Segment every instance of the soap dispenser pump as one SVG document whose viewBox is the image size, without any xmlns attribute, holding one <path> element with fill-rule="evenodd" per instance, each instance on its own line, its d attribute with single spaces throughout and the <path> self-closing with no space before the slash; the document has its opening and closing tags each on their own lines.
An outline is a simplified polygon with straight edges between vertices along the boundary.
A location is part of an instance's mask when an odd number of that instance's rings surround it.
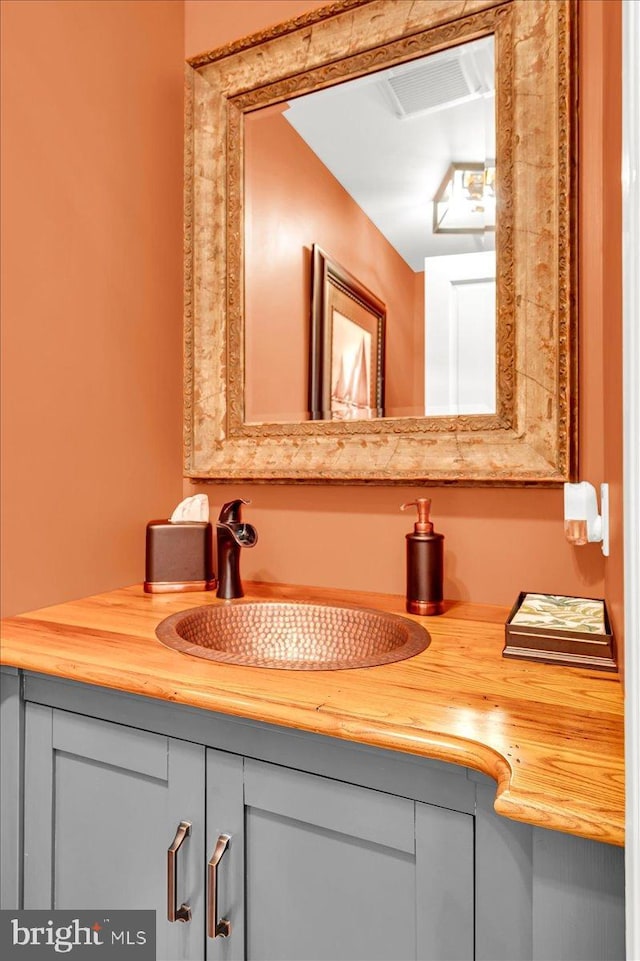
<svg viewBox="0 0 640 961">
<path fill-rule="evenodd" d="M 406 608 L 409 613 L 429 616 L 443 613 L 443 549 L 444 535 L 435 532 L 430 517 L 431 499 L 420 497 L 414 501 L 402 504 L 401 511 L 413 507 L 417 509 L 418 518 L 414 526 L 414 530 L 406 535 L 406 571 L 407 575 Z"/>
</svg>

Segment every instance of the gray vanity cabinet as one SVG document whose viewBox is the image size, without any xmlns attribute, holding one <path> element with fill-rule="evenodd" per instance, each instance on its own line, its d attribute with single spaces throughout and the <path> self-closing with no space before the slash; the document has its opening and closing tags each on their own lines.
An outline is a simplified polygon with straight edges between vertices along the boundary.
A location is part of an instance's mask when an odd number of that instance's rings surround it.
<svg viewBox="0 0 640 961">
<path fill-rule="evenodd" d="M 153 908 L 157 911 L 157 961 L 312 961 L 409 961 L 621 961 L 624 957 L 624 850 L 506 819 L 494 812 L 495 782 L 454 765 L 55 678 L 2 669 L 0 702 L 2 907 Z M 167 921 L 167 850 L 184 819 L 192 825 L 178 855 L 177 896 L 191 907 L 192 919 L 187 924 Z M 210 861 L 222 834 L 231 838 L 215 869 L 217 898 L 214 912 Z M 209 928 L 227 921 L 231 924 L 230 937 L 209 937 Z"/>
<path fill-rule="evenodd" d="M 214 850 L 220 833 L 232 834 L 229 848 L 220 864 L 218 914 L 233 924 L 230 939 L 209 941 L 209 959 L 232 961 L 317 961 L 321 959 L 350 959 L 363 961 L 472 959 L 474 954 L 473 879 L 473 818 L 468 815 L 335 780 L 210 750 L 207 757 L 208 803 L 207 821 L 208 851 Z"/>
<path fill-rule="evenodd" d="M 24 908 L 154 908 L 157 913 L 157 954 L 159 961 L 244 961 L 313 961 L 335 959 L 347 961 L 442 961 L 473 958 L 473 817 L 406 798 L 124 726 L 36 704 L 26 704 L 25 723 Z M 192 830 L 179 851 L 178 898 L 192 908 L 190 923 L 167 922 L 167 850 L 181 821 L 189 821 Z M 204 936 L 214 911 L 204 869 L 222 834 L 232 839 L 216 868 L 217 918 L 229 920 L 232 932 L 228 938 Z"/>
<path fill-rule="evenodd" d="M 27 704 L 25 715 L 24 908 L 105 909 L 148 908 L 157 911 L 157 959 L 200 959 L 204 957 L 204 907 L 202 853 L 204 846 L 204 747 L 39 705 Z M 167 922 L 167 850 L 182 819 L 191 821 L 191 831 L 179 853 L 178 897 L 191 904 L 192 923 Z"/>
</svg>

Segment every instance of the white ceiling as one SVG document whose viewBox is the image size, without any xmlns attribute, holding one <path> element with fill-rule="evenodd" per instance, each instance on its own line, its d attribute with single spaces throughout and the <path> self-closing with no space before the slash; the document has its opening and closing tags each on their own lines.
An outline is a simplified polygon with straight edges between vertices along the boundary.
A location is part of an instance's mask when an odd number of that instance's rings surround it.
<svg viewBox="0 0 640 961">
<path fill-rule="evenodd" d="M 485 38 L 292 100 L 284 116 L 414 271 L 423 271 L 425 257 L 494 248 L 494 235 L 434 235 L 432 229 L 432 200 L 451 162 L 495 160 L 494 37 Z M 426 109 L 401 118 L 392 85 L 407 95 L 412 109 L 426 103 Z M 467 79 L 467 98 L 461 103 L 460 75 Z"/>
</svg>

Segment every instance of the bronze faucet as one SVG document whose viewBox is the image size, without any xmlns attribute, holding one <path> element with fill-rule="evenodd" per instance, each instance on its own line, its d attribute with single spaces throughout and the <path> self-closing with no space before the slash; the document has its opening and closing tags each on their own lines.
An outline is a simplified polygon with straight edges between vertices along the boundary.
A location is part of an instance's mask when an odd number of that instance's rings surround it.
<svg viewBox="0 0 640 961">
<path fill-rule="evenodd" d="M 241 506 L 251 502 L 243 499 L 237 499 L 223 505 L 219 515 L 216 527 L 217 533 L 217 570 L 218 586 L 216 594 L 217 598 L 230 599 L 244 597 L 239 568 L 241 547 L 253 547 L 257 543 L 258 535 L 255 527 L 241 521 Z"/>
</svg>

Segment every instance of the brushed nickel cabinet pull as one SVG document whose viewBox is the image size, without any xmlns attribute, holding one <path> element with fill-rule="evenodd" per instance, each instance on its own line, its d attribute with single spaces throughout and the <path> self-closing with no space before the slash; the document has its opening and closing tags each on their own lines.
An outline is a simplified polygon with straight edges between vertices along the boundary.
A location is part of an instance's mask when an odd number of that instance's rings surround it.
<svg viewBox="0 0 640 961">
<path fill-rule="evenodd" d="M 184 841 L 191 834 L 191 822 L 182 820 L 178 827 L 173 841 L 167 852 L 167 917 L 169 922 L 187 922 L 191 920 L 191 910 L 190 905 L 183 903 L 177 908 L 177 854 Z"/>
<path fill-rule="evenodd" d="M 220 834 L 213 853 L 208 863 L 208 909 L 207 932 L 209 938 L 228 937 L 231 932 L 231 924 L 229 920 L 223 918 L 218 921 L 217 914 L 217 871 L 218 865 L 228 846 L 232 836 L 226 834 Z"/>
</svg>

